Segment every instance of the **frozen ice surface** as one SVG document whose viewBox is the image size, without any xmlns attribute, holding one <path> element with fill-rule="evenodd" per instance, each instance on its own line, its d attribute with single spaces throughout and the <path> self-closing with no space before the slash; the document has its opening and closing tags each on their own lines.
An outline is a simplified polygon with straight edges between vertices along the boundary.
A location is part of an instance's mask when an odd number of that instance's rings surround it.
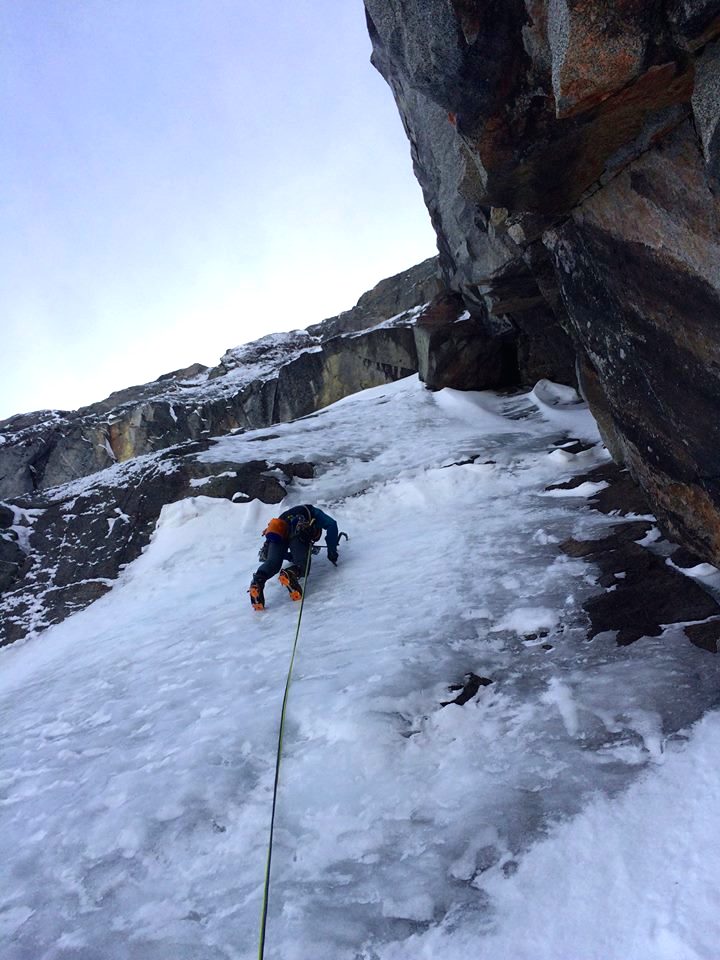
<svg viewBox="0 0 720 960">
<path fill-rule="evenodd" d="M 713 816 L 720 796 L 720 721 L 714 712 L 690 729 L 718 700 L 717 662 L 672 632 L 619 649 L 608 635 L 586 642 L 581 604 L 589 589 L 586 564 L 558 554 L 556 543 L 569 535 L 599 535 L 614 521 L 589 511 L 584 497 L 547 498 L 544 488 L 607 457 L 599 446 L 568 461 L 547 454 L 568 436 L 598 438 L 585 406 L 546 386 L 543 397 L 425 392 L 415 378 L 358 395 L 296 422 L 226 438 L 203 455 L 205 460 L 304 459 L 317 463 L 316 479 L 297 483 L 291 502 L 313 502 L 328 510 L 349 534 L 337 570 L 318 556 L 311 572 L 285 739 L 266 953 L 267 960 L 464 960 L 468 957 L 519 960 L 716 960 L 720 934 L 714 886 L 720 858 Z M 244 592 L 257 561 L 260 531 L 282 507 L 196 497 L 165 508 L 152 543 L 106 597 L 40 637 L 0 652 L 0 864 L 2 960 L 247 960 L 255 956 L 279 712 L 298 608 L 275 581 L 267 589 L 268 611 L 254 615 Z M 440 706 L 469 672 L 494 680 L 463 705 Z"/>
</svg>

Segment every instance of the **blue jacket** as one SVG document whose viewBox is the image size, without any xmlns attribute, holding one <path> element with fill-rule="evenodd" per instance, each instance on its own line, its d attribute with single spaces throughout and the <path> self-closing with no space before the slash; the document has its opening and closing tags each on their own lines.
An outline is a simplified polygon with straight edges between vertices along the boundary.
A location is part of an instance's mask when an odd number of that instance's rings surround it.
<svg viewBox="0 0 720 960">
<path fill-rule="evenodd" d="M 306 542 L 310 543 L 320 539 L 324 530 L 329 557 L 337 553 L 338 537 L 338 526 L 334 519 L 315 506 L 308 504 L 290 508 L 279 515 L 281 519 L 287 522 L 290 530 L 289 539 L 300 537 Z"/>
</svg>

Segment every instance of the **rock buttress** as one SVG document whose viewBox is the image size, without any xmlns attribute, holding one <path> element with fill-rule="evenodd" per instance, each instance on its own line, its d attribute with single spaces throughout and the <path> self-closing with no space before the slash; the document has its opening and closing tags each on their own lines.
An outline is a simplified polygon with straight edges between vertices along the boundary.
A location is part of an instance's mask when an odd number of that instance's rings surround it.
<svg viewBox="0 0 720 960">
<path fill-rule="evenodd" d="M 720 135 L 720 0 L 470 0 L 365 0 L 374 64 L 390 85 L 410 142 L 413 165 L 435 229 L 444 277 L 484 328 L 500 338 L 526 337 L 517 355 L 528 371 L 547 369 L 546 358 L 558 355 L 566 378 L 570 354 L 613 454 L 641 483 L 669 534 L 708 560 L 720 564 L 720 472 L 716 465 L 720 338 L 720 222 L 717 202 Z"/>
</svg>

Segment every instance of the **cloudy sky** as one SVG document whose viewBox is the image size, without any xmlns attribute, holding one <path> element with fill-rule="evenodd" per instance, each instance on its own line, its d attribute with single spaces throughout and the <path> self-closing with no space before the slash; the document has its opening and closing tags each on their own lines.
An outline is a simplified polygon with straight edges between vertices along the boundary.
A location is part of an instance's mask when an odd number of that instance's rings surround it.
<svg viewBox="0 0 720 960">
<path fill-rule="evenodd" d="M 302 327 L 352 306 L 364 289 L 436 252 L 434 237 L 411 167 L 409 148 L 388 87 L 372 67 L 361 0 L 140 0 L 8 0 L 0 6 L 0 79 L 2 216 L 0 220 L 0 298 L 1 336 L 0 417 L 46 407 L 70 409 L 193 362 L 215 363 L 225 349 L 272 331 Z"/>
</svg>

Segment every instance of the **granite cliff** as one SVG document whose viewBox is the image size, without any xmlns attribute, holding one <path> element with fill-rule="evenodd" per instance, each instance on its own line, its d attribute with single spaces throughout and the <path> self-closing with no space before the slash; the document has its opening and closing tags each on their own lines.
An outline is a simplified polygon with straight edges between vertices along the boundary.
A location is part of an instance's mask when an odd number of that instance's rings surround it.
<svg viewBox="0 0 720 960">
<path fill-rule="evenodd" d="M 375 65 L 389 83 L 411 145 L 412 162 L 437 234 L 443 275 L 486 335 L 516 342 L 519 356 L 530 357 L 540 342 L 545 356 L 574 354 L 577 375 L 614 456 L 639 481 L 668 533 L 712 563 L 720 563 L 720 465 L 717 461 L 720 383 L 720 301 L 718 176 L 720 172 L 720 1 L 712 0 L 490 0 L 364 0 Z"/>
</svg>

